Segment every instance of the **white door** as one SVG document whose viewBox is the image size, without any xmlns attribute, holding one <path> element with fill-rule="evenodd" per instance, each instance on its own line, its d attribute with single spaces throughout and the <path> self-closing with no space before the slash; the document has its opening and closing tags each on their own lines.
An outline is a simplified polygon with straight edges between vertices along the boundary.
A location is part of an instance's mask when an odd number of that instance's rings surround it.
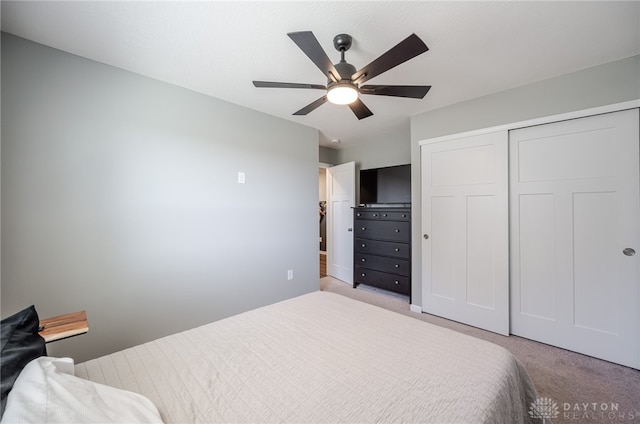
<svg viewBox="0 0 640 424">
<path fill-rule="evenodd" d="M 639 255 L 632 256 L 632 249 L 639 251 L 640 214 L 638 109 L 630 110 L 515 130 L 510 133 L 511 237 L 512 292 L 511 303 L 511 333 L 632 367 L 640 368 L 640 306 Z"/>
<path fill-rule="evenodd" d="M 430 144 L 421 146 L 422 174 L 422 193 L 423 311 L 506 335 L 509 330 L 508 199 L 507 130 Z"/>
<path fill-rule="evenodd" d="M 353 207 L 355 207 L 355 161 L 327 168 L 328 179 L 327 232 L 328 237 L 327 262 L 327 274 L 350 284 L 353 284 Z"/>
</svg>

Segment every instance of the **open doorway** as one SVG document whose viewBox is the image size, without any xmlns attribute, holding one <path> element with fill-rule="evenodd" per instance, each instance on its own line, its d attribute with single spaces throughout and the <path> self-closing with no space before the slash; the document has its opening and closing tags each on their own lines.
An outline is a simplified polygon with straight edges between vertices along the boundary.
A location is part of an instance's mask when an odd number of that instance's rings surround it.
<svg viewBox="0 0 640 424">
<path fill-rule="evenodd" d="M 353 284 L 353 208 L 355 204 L 355 162 L 350 162 L 338 165 L 319 164 L 323 169 L 325 178 L 321 178 L 319 172 L 319 186 L 323 187 L 321 194 L 326 205 L 323 220 L 318 220 L 326 225 L 326 233 L 322 241 L 326 243 L 326 250 L 320 252 L 320 258 L 326 265 L 326 275 L 339 279 L 349 284 Z"/>
<path fill-rule="evenodd" d="M 327 175 L 326 171 L 327 165 L 321 164 L 319 170 L 319 254 L 320 274 L 320 278 L 327 276 L 327 219 L 326 215 L 327 211 Z"/>
</svg>

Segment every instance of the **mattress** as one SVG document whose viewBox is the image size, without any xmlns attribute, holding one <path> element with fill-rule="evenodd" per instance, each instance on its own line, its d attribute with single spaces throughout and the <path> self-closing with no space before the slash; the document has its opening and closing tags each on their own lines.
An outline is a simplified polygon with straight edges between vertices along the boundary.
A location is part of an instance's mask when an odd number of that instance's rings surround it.
<svg viewBox="0 0 640 424">
<path fill-rule="evenodd" d="M 511 354 L 500 346 L 336 294 L 318 291 L 244 313 L 79 364 L 75 368 L 75 376 L 141 394 L 155 403 L 165 423 L 214 422 L 236 423 L 251 422 L 338 423 L 358 422 L 483 423 L 521 423 L 531 421 L 527 409 L 536 398 L 535 388 L 521 363 Z"/>
</svg>

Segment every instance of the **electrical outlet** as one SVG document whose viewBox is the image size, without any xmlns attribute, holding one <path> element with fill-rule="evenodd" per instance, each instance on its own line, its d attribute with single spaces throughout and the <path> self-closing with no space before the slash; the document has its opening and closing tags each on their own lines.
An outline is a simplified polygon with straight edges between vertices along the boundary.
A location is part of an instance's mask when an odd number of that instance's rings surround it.
<svg viewBox="0 0 640 424">
<path fill-rule="evenodd" d="M 245 172 L 240 172 L 242 171 L 238 172 L 238 183 L 241 184 L 245 184 L 246 180 Z"/>
<path fill-rule="evenodd" d="M 293 270 L 288 270 L 287 273 L 287 279 L 289 280 L 293 280 Z"/>
</svg>

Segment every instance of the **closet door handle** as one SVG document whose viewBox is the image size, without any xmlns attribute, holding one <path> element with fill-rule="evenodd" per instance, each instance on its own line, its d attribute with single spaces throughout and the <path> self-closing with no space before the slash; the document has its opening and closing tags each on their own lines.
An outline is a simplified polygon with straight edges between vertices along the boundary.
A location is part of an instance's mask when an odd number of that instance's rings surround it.
<svg viewBox="0 0 640 424">
<path fill-rule="evenodd" d="M 423 237 L 425 240 L 429 239 L 429 235 L 428 234 L 424 234 Z"/>
<path fill-rule="evenodd" d="M 623 254 L 627 256 L 631 256 L 635 255 L 636 251 L 632 248 L 626 248 L 623 250 Z"/>
</svg>

